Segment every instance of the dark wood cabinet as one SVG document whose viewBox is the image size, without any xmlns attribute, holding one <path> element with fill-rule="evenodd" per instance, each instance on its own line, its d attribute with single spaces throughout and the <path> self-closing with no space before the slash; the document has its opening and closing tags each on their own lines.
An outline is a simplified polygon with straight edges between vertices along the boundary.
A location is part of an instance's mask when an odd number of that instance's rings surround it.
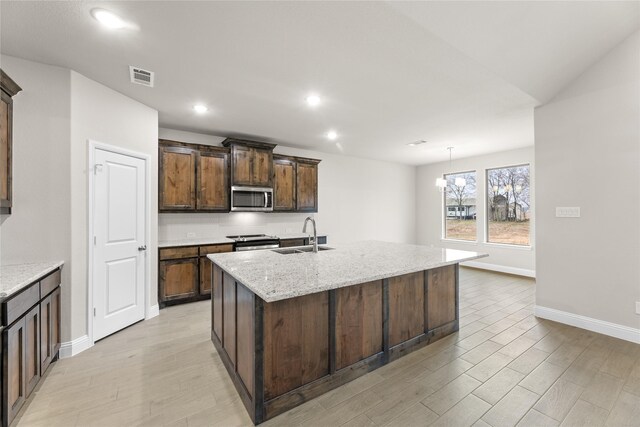
<svg viewBox="0 0 640 427">
<path fill-rule="evenodd" d="M 196 209 L 196 171 L 197 151 L 188 147 L 170 146 L 161 144 L 159 148 L 159 211 L 192 211 Z"/>
<path fill-rule="evenodd" d="M 234 250 L 233 244 L 217 244 L 213 245 L 163 248 L 159 250 L 159 287 L 158 285 L 160 307 L 211 298 L 211 263 L 206 255 L 212 253 L 230 252 Z"/>
<path fill-rule="evenodd" d="M 0 214 L 10 214 L 12 206 L 12 164 L 13 110 L 13 102 L 12 97 L 22 90 L 14 81 L 0 69 Z"/>
<path fill-rule="evenodd" d="M 8 426 L 15 417 L 22 406 L 26 398 L 25 364 L 26 348 L 25 323 L 25 318 L 23 317 L 4 331 L 5 341 L 3 368 L 4 374 L 3 395 L 3 412 L 4 417 L 3 424 Z"/>
<path fill-rule="evenodd" d="M 274 155 L 273 161 L 274 169 L 273 179 L 274 189 L 274 211 L 305 212 L 317 212 L 318 208 L 318 165 L 320 160 L 315 159 L 278 155 Z"/>
<path fill-rule="evenodd" d="M 0 418 L 2 426 L 9 426 L 26 400 L 35 388 L 51 362 L 57 357 L 60 347 L 60 270 L 58 269 L 27 286 L 16 294 L 11 296 L 0 302 L 0 310 L 3 324 L 8 325 L 2 332 L 0 343 L 2 350 L 2 372 L 0 376 L 2 385 Z"/>
<path fill-rule="evenodd" d="M 159 212 L 228 212 L 230 207 L 229 200 L 229 172 L 230 166 L 229 155 L 229 149 L 218 147 L 184 143 L 176 141 L 159 140 Z"/>
<path fill-rule="evenodd" d="M 302 212 L 318 212 L 318 166 L 319 160 L 297 158 L 296 181 L 296 203 L 297 211 Z"/>
<path fill-rule="evenodd" d="M 40 307 L 40 345 L 39 349 L 40 353 L 40 369 L 43 374 L 49 366 L 53 358 L 58 352 L 61 344 L 60 335 L 60 287 L 41 300 Z"/>
<path fill-rule="evenodd" d="M 230 138 L 223 140 L 223 146 L 231 148 L 231 185 L 239 185 L 265 187 L 272 187 L 273 151 L 276 145 L 267 143 Z"/>
<path fill-rule="evenodd" d="M 295 159 L 286 156 L 274 155 L 273 160 L 274 178 L 273 176 L 274 194 L 274 202 L 273 207 L 274 211 L 295 211 L 296 207 L 296 164 Z"/>
<path fill-rule="evenodd" d="M 199 150 L 197 168 L 197 189 L 198 193 L 197 206 L 197 211 L 229 211 L 229 150 L 213 147 Z"/>
</svg>

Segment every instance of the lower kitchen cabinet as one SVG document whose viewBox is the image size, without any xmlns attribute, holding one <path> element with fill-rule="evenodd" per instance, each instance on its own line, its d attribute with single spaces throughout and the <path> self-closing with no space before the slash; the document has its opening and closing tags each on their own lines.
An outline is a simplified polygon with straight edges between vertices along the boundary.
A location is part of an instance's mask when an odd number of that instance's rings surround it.
<svg viewBox="0 0 640 427">
<path fill-rule="evenodd" d="M 214 245 L 160 248 L 159 253 L 159 304 L 161 308 L 170 305 L 196 301 L 210 298 L 211 292 L 211 264 L 206 255 L 210 253 L 233 252 L 233 244 L 217 244 Z"/>
<path fill-rule="evenodd" d="M 0 424 L 4 427 L 9 426 L 29 396 L 35 388 L 51 362 L 57 357 L 60 347 L 60 269 L 53 272 L 23 288 L 17 293 L 0 302 L 0 313 L 2 313 L 2 325 L 8 325 L 2 332 L 0 343 L 2 350 L 2 369 L 1 382 L 2 396 L 0 404 Z"/>
</svg>

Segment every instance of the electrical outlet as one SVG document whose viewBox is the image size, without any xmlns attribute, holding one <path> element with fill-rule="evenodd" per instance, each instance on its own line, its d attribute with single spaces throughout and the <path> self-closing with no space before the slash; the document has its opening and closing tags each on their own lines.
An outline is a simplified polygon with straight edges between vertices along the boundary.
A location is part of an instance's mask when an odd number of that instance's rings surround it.
<svg viewBox="0 0 640 427">
<path fill-rule="evenodd" d="M 188 232 L 187 234 L 186 232 L 186 237 L 189 238 L 194 238 L 196 237 L 196 233 L 194 232 Z"/>
<path fill-rule="evenodd" d="M 636 302 L 636 314 L 639 314 L 640 316 L 640 302 Z"/>
<path fill-rule="evenodd" d="M 581 216 L 580 213 L 580 207 L 556 207 L 556 217 L 571 218 L 578 218 Z"/>
</svg>

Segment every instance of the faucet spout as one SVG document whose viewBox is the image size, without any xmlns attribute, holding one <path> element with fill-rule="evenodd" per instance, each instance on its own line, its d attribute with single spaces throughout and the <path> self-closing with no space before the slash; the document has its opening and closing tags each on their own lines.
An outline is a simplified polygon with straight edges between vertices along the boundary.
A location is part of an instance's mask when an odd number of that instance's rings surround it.
<svg viewBox="0 0 640 427">
<path fill-rule="evenodd" d="M 310 241 L 312 241 L 313 245 L 313 252 L 316 253 L 318 252 L 317 237 L 316 221 L 310 216 L 306 218 L 304 223 L 302 232 L 307 234 L 307 226 L 308 222 L 311 222 L 313 227 L 313 234 L 312 238 L 310 235 Z"/>
</svg>

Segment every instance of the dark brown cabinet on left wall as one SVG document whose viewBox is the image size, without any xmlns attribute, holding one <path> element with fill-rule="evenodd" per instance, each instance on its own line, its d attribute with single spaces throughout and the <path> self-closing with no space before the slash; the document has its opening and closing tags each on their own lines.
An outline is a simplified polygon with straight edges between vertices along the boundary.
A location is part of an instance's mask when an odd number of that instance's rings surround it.
<svg viewBox="0 0 640 427">
<path fill-rule="evenodd" d="M 0 343 L 2 347 L 2 369 L 1 382 L 2 392 L 0 418 L 2 427 L 9 426 L 46 371 L 52 361 L 57 358 L 60 347 L 60 292 L 61 276 L 60 268 L 26 286 L 17 293 L 0 302 L 0 309 L 2 325 L 7 325 L 3 331 Z"/>
<path fill-rule="evenodd" d="M 4 71 L 0 70 L 0 214 L 10 214 L 12 207 L 12 166 L 13 122 L 13 102 L 12 97 L 22 90 Z"/>
<path fill-rule="evenodd" d="M 220 147 L 181 143 L 176 141 L 159 140 L 159 197 L 158 204 L 160 212 L 226 212 L 230 211 L 229 196 L 229 163 L 230 149 Z"/>
<path fill-rule="evenodd" d="M 158 298 L 160 307 L 210 298 L 211 290 L 211 264 L 206 255 L 212 253 L 233 252 L 233 243 L 203 246 L 169 247 L 159 249 L 159 269 Z"/>
</svg>

